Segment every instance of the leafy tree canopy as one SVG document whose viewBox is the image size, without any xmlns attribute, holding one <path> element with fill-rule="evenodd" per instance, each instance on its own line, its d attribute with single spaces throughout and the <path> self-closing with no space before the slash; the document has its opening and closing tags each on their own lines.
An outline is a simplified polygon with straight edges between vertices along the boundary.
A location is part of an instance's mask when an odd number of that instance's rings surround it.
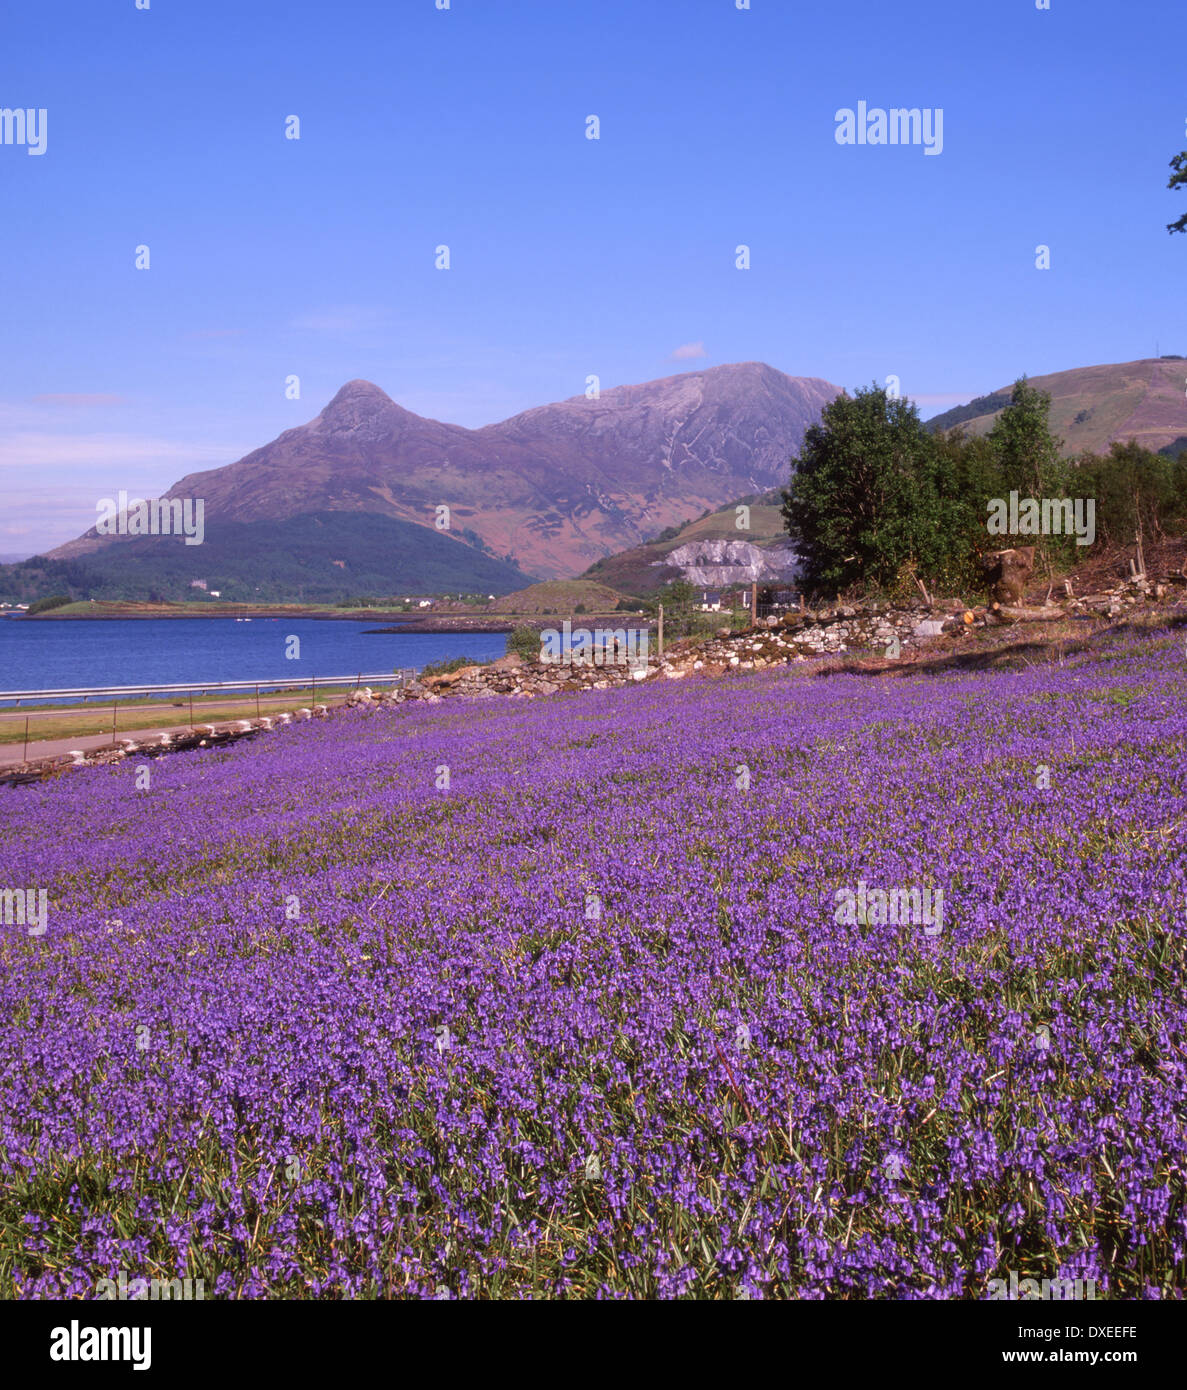
<svg viewBox="0 0 1187 1390">
<path fill-rule="evenodd" d="M 1171 159 L 1170 166 L 1173 172 L 1167 187 L 1172 190 L 1187 185 L 1187 151 L 1182 151 Z M 1168 225 L 1168 232 L 1182 232 L 1187 231 L 1187 213 L 1185 213 L 1174 222 Z"/>
<path fill-rule="evenodd" d="M 842 590 L 859 582 L 890 588 L 906 573 L 939 579 L 967 549 L 974 520 L 968 496 L 962 496 L 945 450 L 923 424 L 914 405 L 875 386 L 836 398 L 823 412 L 821 422 L 807 431 L 789 488 L 784 492 L 783 517 L 800 557 L 802 583 L 809 592 Z"/>
</svg>

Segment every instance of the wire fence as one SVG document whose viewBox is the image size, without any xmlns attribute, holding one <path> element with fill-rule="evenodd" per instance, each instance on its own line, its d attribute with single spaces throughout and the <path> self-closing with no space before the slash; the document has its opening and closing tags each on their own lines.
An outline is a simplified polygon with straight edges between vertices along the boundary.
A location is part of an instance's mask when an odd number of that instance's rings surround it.
<svg viewBox="0 0 1187 1390">
<path fill-rule="evenodd" d="M 417 668 L 408 667 L 386 672 L 345 676 L 311 677 L 306 680 L 295 680 L 291 675 L 283 678 L 227 682 L 149 683 L 116 686 L 0 691 L 0 706 L 9 701 L 18 706 L 23 702 L 38 703 L 73 701 L 85 703 L 94 698 L 130 699 L 154 695 L 196 694 L 201 695 L 248 692 L 269 692 L 323 688 L 393 686 L 404 685 L 417 677 Z"/>
<path fill-rule="evenodd" d="M 14 711 L 24 706 L 22 730 L 19 716 L 5 714 L 2 724 L 8 729 L 17 724 L 17 741 L 23 742 L 23 756 L 27 760 L 29 743 L 39 737 L 36 722 L 88 719 L 83 709 L 92 699 L 101 702 L 93 707 L 94 715 L 111 707 L 111 725 L 82 735 L 90 738 L 101 731 L 114 745 L 119 729 L 121 706 L 125 721 L 138 712 L 137 699 L 160 695 L 170 706 L 188 710 L 188 719 L 176 721 L 195 729 L 194 697 L 247 697 L 247 704 L 254 704 L 256 718 L 262 717 L 261 697 L 303 699 L 307 690 L 309 706 L 317 705 L 319 688 L 325 692 L 346 689 L 378 688 L 399 689 L 418 679 L 418 668 L 406 667 L 382 673 L 319 677 L 295 683 L 292 677 L 253 681 L 176 683 L 32 690 L 0 691 L 0 711 L 8 701 Z M 199 716 L 210 711 L 199 706 Z"/>
</svg>

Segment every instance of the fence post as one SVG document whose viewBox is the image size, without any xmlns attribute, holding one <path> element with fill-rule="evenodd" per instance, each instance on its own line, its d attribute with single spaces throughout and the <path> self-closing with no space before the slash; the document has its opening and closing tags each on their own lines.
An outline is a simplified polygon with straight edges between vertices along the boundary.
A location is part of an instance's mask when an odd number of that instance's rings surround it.
<svg viewBox="0 0 1187 1390">
<path fill-rule="evenodd" d="M 658 655 L 661 660 L 663 656 L 664 638 L 664 607 L 661 602 L 658 606 L 658 630 L 657 634 L 658 642 Z"/>
<path fill-rule="evenodd" d="M 116 743 L 118 708 L 118 698 L 113 704 L 112 742 L 113 748 Z"/>
<path fill-rule="evenodd" d="M 751 588 L 751 626 L 756 625 L 757 619 L 757 583 L 753 582 Z"/>
<path fill-rule="evenodd" d="M 27 762 L 29 720 L 29 716 L 26 714 L 24 736 L 23 762 Z"/>
</svg>

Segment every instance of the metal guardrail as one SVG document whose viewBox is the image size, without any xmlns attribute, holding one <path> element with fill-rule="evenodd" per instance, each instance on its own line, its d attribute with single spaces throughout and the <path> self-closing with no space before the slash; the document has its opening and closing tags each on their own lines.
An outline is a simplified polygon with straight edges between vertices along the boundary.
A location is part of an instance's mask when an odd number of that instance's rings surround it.
<svg viewBox="0 0 1187 1390">
<path fill-rule="evenodd" d="M 117 686 L 32 690 L 0 691 L 0 701 L 51 700 L 138 695 L 199 693 L 203 694 L 242 691 L 260 691 L 325 687 L 393 685 L 405 684 L 416 677 L 417 669 L 409 667 L 381 673 L 346 676 L 301 678 L 290 675 L 282 678 L 229 682 L 202 681 L 187 683 L 155 684 L 151 683 Z"/>
<path fill-rule="evenodd" d="M 116 741 L 120 699 L 135 694 L 189 695 L 189 728 L 195 729 L 193 699 L 194 693 L 250 691 L 255 693 L 256 715 L 260 718 L 260 692 L 282 693 L 286 690 L 305 690 L 306 684 L 289 677 L 278 680 L 155 684 L 109 687 L 94 687 L 41 691 L 18 691 L 0 692 L 0 702 L 13 699 L 18 707 L 22 700 L 49 701 L 81 697 L 84 704 L 88 697 L 113 696 L 111 733 L 112 747 Z M 318 686 L 336 688 L 351 686 L 355 688 L 389 685 L 393 687 L 406 685 L 418 677 L 418 668 L 408 667 L 378 674 L 310 678 L 310 705 L 319 708 L 316 704 Z M 22 762 L 28 760 L 31 719 L 49 719 L 64 713 L 85 719 L 83 714 L 44 704 L 39 708 L 25 714 Z"/>
</svg>

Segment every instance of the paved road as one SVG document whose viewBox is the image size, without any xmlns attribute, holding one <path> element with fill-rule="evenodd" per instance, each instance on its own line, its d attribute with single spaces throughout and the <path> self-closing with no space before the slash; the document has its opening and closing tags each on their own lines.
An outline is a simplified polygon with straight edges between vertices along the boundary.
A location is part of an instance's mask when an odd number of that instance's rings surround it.
<svg viewBox="0 0 1187 1390">
<path fill-rule="evenodd" d="M 75 750 L 91 751 L 113 747 L 111 731 L 100 734 L 71 735 L 64 738 L 28 742 L 28 761 L 64 754 Z M 190 733 L 189 722 L 180 724 L 159 724 L 146 728 L 117 731 L 116 740 L 127 739 L 142 742 L 162 733 L 179 734 Z M 0 744 L 0 768 L 15 766 L 26 760 L 23 742 Z M 213 720 L 201 718 L 195 709 L 195 724 L 212 723 L 217 727 L 236 722 L 224 717 Z M 318 701 L 333 707 L 343 701 Z"/>
<path fill-rule="evenodd" d="M 0 710 L 0 720 L 21 722 L 29 715 L 31 731 L 38 718 L 61 718 L 75 716 L 94 718 L 101 714 L 110 716 L 111 706 L 109 702 L 77 706 L 54 706 L 6 707 Z M 194 703 L 195 722 L 211 722 L 198 717 L 212 709 L 248 707 L 254 712 L 257 701 L 253 693 L 246 696 L 229 696 L 216 702 Z M 301 695 L 292 695 L 281 693 L 261 693 L 259 704 L 262 713 L 268 713 L 267 705 L 298 705 L 301 700 L 310 700 L 309 691 Z M 136 705 L 135 713 L 151 717 L 158 714 L 171 715 L 179 708 L 188 709 L 188 701 L 179 706 L 171 702 Z M 327 695 L 331 697 L 338 694 L 340 688 L 329 688 L 324 692 L 317 692 L 317 703 L 324 703 Z"/>
<path fill-rule="evenodd" d="M 109 732 L 101 735 L 85 735 L 45 741 L 30 741 L 28 747 L 28 760 L 50 757 L 78 749 L 89 751 L 112 747 L 112 738 Z M 174 734 L 189 732 L 189 724 L 169 726 L 118 732 L 117 739 L 130 739 L 140 742 L 162 732 Z M 0 767 L 12 766 L 25 761 L 23 742 L 8 743 L 0 746 Z"/>
</svg>

